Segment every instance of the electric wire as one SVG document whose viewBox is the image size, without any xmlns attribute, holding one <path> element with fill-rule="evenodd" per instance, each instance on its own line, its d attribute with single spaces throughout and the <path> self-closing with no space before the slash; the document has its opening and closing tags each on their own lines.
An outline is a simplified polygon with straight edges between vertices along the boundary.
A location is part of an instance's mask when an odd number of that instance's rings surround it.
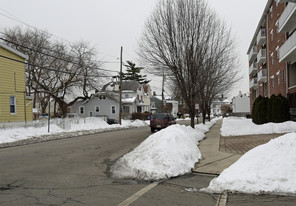
<svg viewBox="0 0 296 206">
<path fill-rule="evenodd" d="M 7 42 L 23 48 L 28 49 L 30 50 L 41 54 L 47 56 L 57 59 L 70 63 L 80 66 L 84 66 L 82 65 L 77 62 L 76 62 L 66 59 L 60 57 L 54 56 L 50 54 L 42 52 L 32 48 L 27 47 L 23 45 L 21 45 L 17 43 L 10 41 L 0 37 L 0 39 Z M 104 69 L 98 68 L 98 70 L 106 71 L 111 72 L 116 72 L 118 71 Z M 56 52 L 56 54 L 60 55 L 60 54 Z M 89 68 L 94 68 L 92 67 L 86 67 Z M 99 61 L 98 63 L 100 63 Z"/>
<path fill-rule="evenodd" d="M 10 16 L 7 15 L 0 12 L 0 16 L 1 15 L 12 20 L 17 22 L 26 26 L 34 29 L 38 31 L 44 31 L 40 29 L 31 25 L 26 23 L 26 22 L 23 21 L 18 18 L 15 17 L 15 16 L 1 8 L 0 9 L 3 11 L 10 15 Z M 104 52 L 97 51 L 97 52 L 106 56 L 108 56 L 116 59 L 117 60 L 120 58 L 110 54 L 108 54 Z M 68 43 L 69 44 L 73 44 L 72 42 L 68 40 L 63 38 L 50 33 L 51 35 Z"/>
<path fill-rule="evenodd" d="M 30 63 L 22 61 L 12 58 L 6 56 L 0 55 L 1 58 L 3 58 L 13 61 L 27 65 L 35 67 L 37 69 L 45 69 L 45 70 L 57 72 L 62 73 L 73 75 L 77 75 L 78 77 L 78 74 L 71 72 L 65 71 L 54 69 L 50 67 L 46 67 Z M 114 75 L 86 75 L 89 77 L 114 77 Z M 82 74 L 81 76 L 83 76 Z"/>
</svg>

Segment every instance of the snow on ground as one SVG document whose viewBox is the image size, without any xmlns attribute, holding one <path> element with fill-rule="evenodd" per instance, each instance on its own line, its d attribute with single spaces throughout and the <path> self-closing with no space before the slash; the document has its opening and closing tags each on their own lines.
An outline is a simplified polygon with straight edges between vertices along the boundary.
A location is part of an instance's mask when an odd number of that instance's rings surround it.
<svg viewBox="0 0 296 206">
<path fill-rule="evenodd" d="M 236 162 L 228 168 L 223 171 L 220 176 L 212 180 L 209 186 L 205 191 L 216 192 L 222 192 L 227 190 L 235 192 L 236 191 L 246 193 L 265 193 L 288 194 L 296 194 L 296 180 L 295 176 L 296 172 L 296 133 L 290 133 L 272 140 L 264 145 L 261 145 L 251 150 L 244 155 Z"/>
<path fill-rule="evenodd" d="M 243 135 L 262 134 L 283 133 L 296 132 L 296 122 L 290 121 L 289 121 L 282 123 L 269 123 L 261 125 L 257 125 L 252 122 L 252 119 L 241 118 L 237 117 L 230 117 L 228 118 L 224 118 L 221 130 L 221 135 L 224 136 L 238 136 Z"/>
<path fill-rule="evenodd" d="M 122 120 L 122 125 L 116 124 L 110 125 L 106 123 L 103 119 L 96 118 L 95 121 L 88 121 L 87 120 L 85 124 L 85 119 L 78 119 L 79 124 L 72 123 L 69 127 L 69 129 L 64 130 L 55 124 L 51 123 L 50 126 L 50 133 L 48 133 L 48 126 L 38 127 L 22 127 L 12 128 L 0 129 L 0 144 L 5 143 L 9 143 L 29 139 L 33 137 L 42 139 L 43 136 L 47 138 L 47 140 L 49 135 L 58 136 L 63 136 L 67 133 L 76 133 L 76 135 L 80 135 L 84 134 L 91 133 L 98 131 L 105 131 L 115 129 L 137 127 L 147 126 L 149 122 L 138 120 L 133 121 L 127 120 Z"/>
<path fill-rule="evenodd" d="M 217 118 L 204 126 L 196 126 L 196 130 L 189 126 L 179 125 L 174 125 L 160 131 L 151 135 L 136 148 L 119 159 L 111 168 L 112 177 L 119 178 L 134 179 L 148 181 L 155 181 L 185 174 L 190 172 L 192 168 L 194 168 L 195 163 L 199 161 L 202 156 L 198 147 L 198 142 L 205 138 L 204 131 L 209 129 L 217 120 Z M 204 128 L 201 132 L 199 128 Z"/>
</svg>

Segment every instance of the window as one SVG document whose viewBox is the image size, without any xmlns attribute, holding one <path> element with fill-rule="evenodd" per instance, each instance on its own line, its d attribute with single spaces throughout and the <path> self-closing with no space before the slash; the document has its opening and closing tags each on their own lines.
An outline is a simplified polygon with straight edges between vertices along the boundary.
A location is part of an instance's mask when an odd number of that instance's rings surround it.
<svg viewBox="0 0 296 206">
<path fill-rule="evenodd" d="M 270 32 L 270 36 L 272 42 L 273 40 L 273 28 Z"/>
<path fill-rule="evenodd" d="M 113 104 L 111 107 L 111 113 L 114 114 L 116 113 L 116 108 Z"/>
<path fill-rule="evenodd" d="M 275 75 L 271 76 L 271 87 L 274 88 L 274 76 Z"/>
<path fill-rule="evenodd" d="M 125 94 L 125 98 L 129 98 L 129 95 L 127 94 Z"/>
<path fill-rule="evenodd" d="M 271 53 L 271 65 L 273 65 L 274 61 L 274 55 L 275 54 Z"/>
<path fill-rule="evenodd" d="M 80 106 L 79 108 L 79 112 L 80 114 L 84 114 L 84 106 Z"/>
<path fill-rule="evenodd" d="M 155 108 L 155 102 L 151 102 L 151 108 Z"/>
<path fill-rule="evenodd" d="M 278 8 L 279 2 L 279 0 L 276 0 L 276 8 Z"/>
<path fill-rule="evenodd" d="M 123 106 L 123 113 L 125 113 L 129 114 L 130 112 L 130 106 Z"/>
<path fill-rule="evenodd" d="M 139 100 L 139 95 L 137 95 L 137 99 Z"/>
<path fill-rule="evenodd" d="M 100 107 L 98 106 L 95 107 L 95 112 L 99 113 L 100 111 Z"/>
<path fill-rule="evenodd" d="M 278 84 L 280 84 L 280 71 L 279 71 L 276 73 Z"/>
<path fill-rule="evenodd" d="M 279 22 L 278 20 L 275 24 L 276 28 L 276 32 L 279 33 Z"/>
<path fill-rule="evenodd" d="M 273 7 L 271 5 L 270 12 L 270 18 L 274 17 L 273 16 Z"/>
<path fill-rule="evenodd" d="M 278 61 L 279 58 L 279 46 L 277 46 L 276 51 L 276 57 Z"/>
<path fill-rule="evenodd" d="M 16 97 L 14 96 L 10 96 L 10 114 L 16 114 Z"/>
</svg>

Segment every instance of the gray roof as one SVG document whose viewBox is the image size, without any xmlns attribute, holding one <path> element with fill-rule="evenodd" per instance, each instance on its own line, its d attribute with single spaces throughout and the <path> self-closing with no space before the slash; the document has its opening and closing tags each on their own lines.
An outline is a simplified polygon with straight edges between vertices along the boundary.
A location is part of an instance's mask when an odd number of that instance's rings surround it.
<svg viewBox="0 0 296 206">
<path fill-rule="evenodd" d="M 1 47 L 15 54 L 20 57 L 25 58 L 23 59 L 28 59 L 28 55 L 26 55 L 12 48 L 7 45 L 0 42 L 0 47 Z"/>
<path fill-rule="evenodd" d="M 134 81 L 123 81 L 122 84 L 122 90 L 134 90 L 132 91 L 136 92 L 140 85 L 140 83 L 137 83 L 139 82 L 132 80 Z"/>
</svg>

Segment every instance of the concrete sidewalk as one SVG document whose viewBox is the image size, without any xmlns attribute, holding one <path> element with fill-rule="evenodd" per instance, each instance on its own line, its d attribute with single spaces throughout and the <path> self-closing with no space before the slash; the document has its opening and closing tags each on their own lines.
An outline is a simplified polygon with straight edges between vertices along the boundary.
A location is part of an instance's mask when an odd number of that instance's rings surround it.
<svg viewBox="0 0 296 206">
<path fill-rule="evenodd" d="M 195 166 L 195 169 L 191 170 L 194 172 L 203 173 L 220 174 L 223 170 L 227 168 L 235 162 L 241 157 L 241 155 L 233 154 L 219 151 L 220 137 L 220 130 L 222 122 L 222 120 L 219 120 L 210 130 L 207 134 L 206 132 L 206 138 L 202 141 L 200 142 L 199 147 L 203 157 Z"/>
</svg>

